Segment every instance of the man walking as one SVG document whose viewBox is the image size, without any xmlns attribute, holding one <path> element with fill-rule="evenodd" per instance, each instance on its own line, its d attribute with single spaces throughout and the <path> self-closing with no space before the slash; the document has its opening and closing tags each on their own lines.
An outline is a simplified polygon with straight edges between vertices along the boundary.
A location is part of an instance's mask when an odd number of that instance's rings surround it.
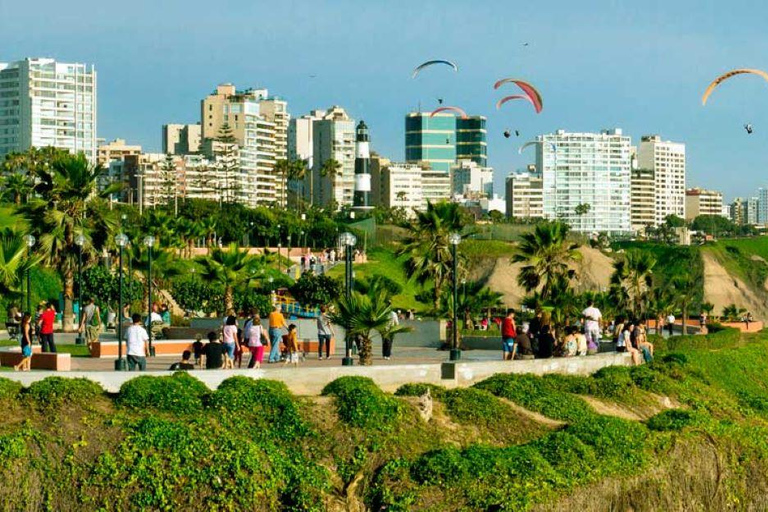
<svg viewBox="0 0 768 512">
<path fill-rule="evenodd" d="M 38 323 L 42 348 L 42 352 L 47 352 L 56 353 L 56 348 L 54 340 L 54 327 L 53 327 L 56 315 L 56 311 L 53 302 L 49 302 L 45 311 L 40 316 Z"/>
<path fill-rule="evenodd" d="M 127 328 L 125 334 L 127 357 L 128 370 L 133 371 L 138 367 L 139 371 L 146 371 L 146 356 L 149 337 L 146 330 L 141 324 L 141 314 L 133 314 L 132 319 L 133 324 Z"/>
<path fill-rule="evenodd" d="M 269 358 L 269 363 L 275 363 L 280 361 L 280 351 L 279 346 L 283 335 L 283 331 L 286 327 L 286 323 L 279 304 L 276 304 L 273 311 L 269 316 L 269 335 L 271 344 Z"/>
<path fill-rule="evenodd" d="M 330 350 L 331 340 L 335 333 L 330 319 L 327 313 L 327 307 L 323 304 L 320 308 L 320 313 L 317 319 L 318 343 L 318 360 L 322 359 L 323 353 L 323 348 L 325 345 L 325 353 L 326 351 L 325 359 L 330 359 Z"/>
<path fill-rule="evenodd" d="M 92 344 L 98 342 L 99 336 L 102 326 L 100 309 L 95 304 L 94 298 L 91 297 L 86 300 L 86 305 L 83 310 L 83 314 L 79 330 L 80 334 L 84 333 L 87 345 L 90 351 Z"/>
<path fill-rule="evenodd" d="M 581 313 L 585 321 L 585 333 L 588 345 L 588 350 L 597 350 L 599 346 L 600 334 L 600 323 L 602 319 L 602 315 L 599 309 L 594 306 L 594 301 L 590 301 L 587 308 Z"/>
<path fill-rule="evenodd" d="M 382 336 L 382 342 L 383 358 L 388 361 L 391 357 L 393 341 L 393 335 L 387 334 L 386 336 Z M 399 318 L 397 312 L 392 308 L 391 303 L 389 305 L 390 309 L 389 318 L 387 326 L 388 330 L 393 328 L 399 325 Z"/>
</svg>

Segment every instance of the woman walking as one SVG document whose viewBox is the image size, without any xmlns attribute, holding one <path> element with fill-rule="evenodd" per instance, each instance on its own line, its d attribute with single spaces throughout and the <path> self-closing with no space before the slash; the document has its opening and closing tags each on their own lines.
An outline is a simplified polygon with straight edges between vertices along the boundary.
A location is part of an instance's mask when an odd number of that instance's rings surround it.
<svg viewBox="0 0 768 512">
<path fill-rule="evenodd" d="M 251 358 L 248 365 L 248 369 L 253 368 L 260 369 L 263 359 L 265 349 L 265 345 L 268 341 L 267 336 L 261 324 L 260 316 L 256 313 L 254 313 L 252 319 L 249 323 L 248 328 L 246 333 L 248 348 L 251 354 Z"/>
<path fill-rule="evenodd" d="M 31 315 L 28 312 L 23 315 L 20 328 L 21 331 L 20 336 L 21 343 L 22 359 L 18 364 L 14 366 L 14 371 L 30 371 L 31 367 L 32 347 Z"/>
<path fill-rule="evenodd" d="M 222 331 L 222 344 L 230 362 L 234 361 L 235 355 L 237 336 L 237 319 L 231 315 L 227 317 L 225 325 Z"/>
<path fill-rule="evenodd" d="M 322 359 L 323 351 L 323 347 L 325 344 L 325 359 L 330 359 L 330 350 L 331 340 L 335 335 L 330 318 L 328 316 L 327 311 L 327 307 L 324 305 L 320 307 L 320 314 L 317 319 L 318 341 L 318 360 Z"/>
</svg>

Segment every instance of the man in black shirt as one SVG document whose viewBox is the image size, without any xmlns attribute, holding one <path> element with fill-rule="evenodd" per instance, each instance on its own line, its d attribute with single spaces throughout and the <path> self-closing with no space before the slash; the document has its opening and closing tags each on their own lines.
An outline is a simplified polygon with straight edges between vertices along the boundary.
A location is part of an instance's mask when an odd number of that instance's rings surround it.
<svg viewBox="0 0 768 512">
<path fill-rule="evenodd" d="M 223 365 L 223 356 L 225 349 L 223 345 L 219 342 L 217 334 L 212 331 L 208 333 L 209 342 L 203 349 L 203 353 L 206 357 L 206 369 L 221 369 Z"/>
<path fill-rule="evenodd" d="M 182 355 L 182 361 L 172 364 L 169 369 L 170 371 L 189 370 L 194 370 L 194 364 L 190 363 L 191 353 L 189 350 L 185 350 Z"/>
</svg>

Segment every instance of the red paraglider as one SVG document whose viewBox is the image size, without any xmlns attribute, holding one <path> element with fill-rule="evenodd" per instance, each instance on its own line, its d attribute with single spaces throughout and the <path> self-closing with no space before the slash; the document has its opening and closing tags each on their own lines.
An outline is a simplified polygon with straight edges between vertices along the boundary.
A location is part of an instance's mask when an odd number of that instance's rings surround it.
<svg viewBox="0 0 768 512">
<path fill-rule="evenodd" d="M 497 111 L 502 105 L 509 101 L 516 99 L 525 100 L 535 106 L 534 102 L 529 96 L 525 95 L 510 95 L 512 96 L 507 96 L 499 100 L 496 104 Z"/>
<path fill-rule="evenodd" d="M 510 78 L 505 78 L 497 81 L 494 85 L 494 89 L 497 89 L 507 83 L 513 83 L 519 87 L 528 97 L 532 102 L 537 113 L 541 112 L 543 108 L 543 101 L 541 96 L 534 86 L 527 82 L 518 79 Z"/>
<path fill-rule="evenodd" d="M 451 111 L 460 114 L 463 119 L 467 119 L 468 117 L 465 111 L 459 107 L 451 106 L 445 106 L 447 107 L 442 107 L 435 110 L 431 112 L 430 117 L 434 117 L 437 114 L 442 112 Z"/>
</svg>

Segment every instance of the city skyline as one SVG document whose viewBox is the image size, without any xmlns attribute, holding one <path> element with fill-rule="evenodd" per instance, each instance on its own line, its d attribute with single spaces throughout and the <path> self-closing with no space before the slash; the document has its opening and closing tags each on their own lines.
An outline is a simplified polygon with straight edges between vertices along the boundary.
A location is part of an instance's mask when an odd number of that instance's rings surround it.
<svg viewBox="0 0 768 512">
<path fill-rule="evenodd" d="M 52 2 L 32 5 L 17 3 L 0 6 L 0 18 L 15 21 L 0 32 L 5 62 L 30 56 L 48 56 L 64 61 L 94 64 L 100 74 L 99 136 L 107 140 L 120 137 L 151 150 L 160 150 L 162 124 L 194 122 L 197 102 L 223 81 L 250 87 L 266 87 L 288 101 L 292 116 L 338 104 L 369 125 L 374 150 L 395 160 L 403 160 L 403 115 L 421 104 L 423 111 L 436 107 L 438 98 L 488 118 L 489 165 L 495 168 L 497 187 L 509 172 L 526 167 L 531 155 L 517 155 L 518 146 L 536 135 L 562 129 L 575 132 L 620 127 L 636 141 L 643 135 L 660 133 L 664 139 L 684 141 L 688 148 L 689 185 L 722 190 L 729 200 L 766 184 L 761 172 L 768 166 L 768 156 L 759 151 L 768 128 L 760 122 L 760 113 L 768 111 L 768 89 L 759 79 L 742 78 L 719 89 L 704 108 L 699 99 L 708 82 L 727 69 L 742 66 L 761 67 L 767 43 L 753 36 L 761 33 L 760 19 L 768 10 L 755 2 L 741 10 L 682 1 L 674 3 L 651 2 L 625 7 L 602 1 L 585 8 L 556 0 L 546 9 L 530 5 L 464 5 L 459 2 L 424 2 L 418 11 L 400 1 L 357 9 L 349 1 L 270 4 L 269 24 L 260 22 L 265 3 L 228 2 L 227 8 L 212 13 L 206 7 L 179 2 L 134 4 L 130 23 L 92 0 L 80 0 L 63 6 Z M 539 116 L 524 105 L 508 105 L 496 112 L 492 81 L 503 76 L 515 76 L 533 81 L 544 95 L 544 111 Z M 459 73 L 441 70 L 410 78 L 413 67 L 427 58 L 448 58 L 458 63 Z M 503 130 L 520 129 L 520 138 L 504 139 Z M 753 122 L 756 132 L 748 137 L 741 125 Z M 722 29 L 739 25 L 737 32 Z"/>
</svg>

